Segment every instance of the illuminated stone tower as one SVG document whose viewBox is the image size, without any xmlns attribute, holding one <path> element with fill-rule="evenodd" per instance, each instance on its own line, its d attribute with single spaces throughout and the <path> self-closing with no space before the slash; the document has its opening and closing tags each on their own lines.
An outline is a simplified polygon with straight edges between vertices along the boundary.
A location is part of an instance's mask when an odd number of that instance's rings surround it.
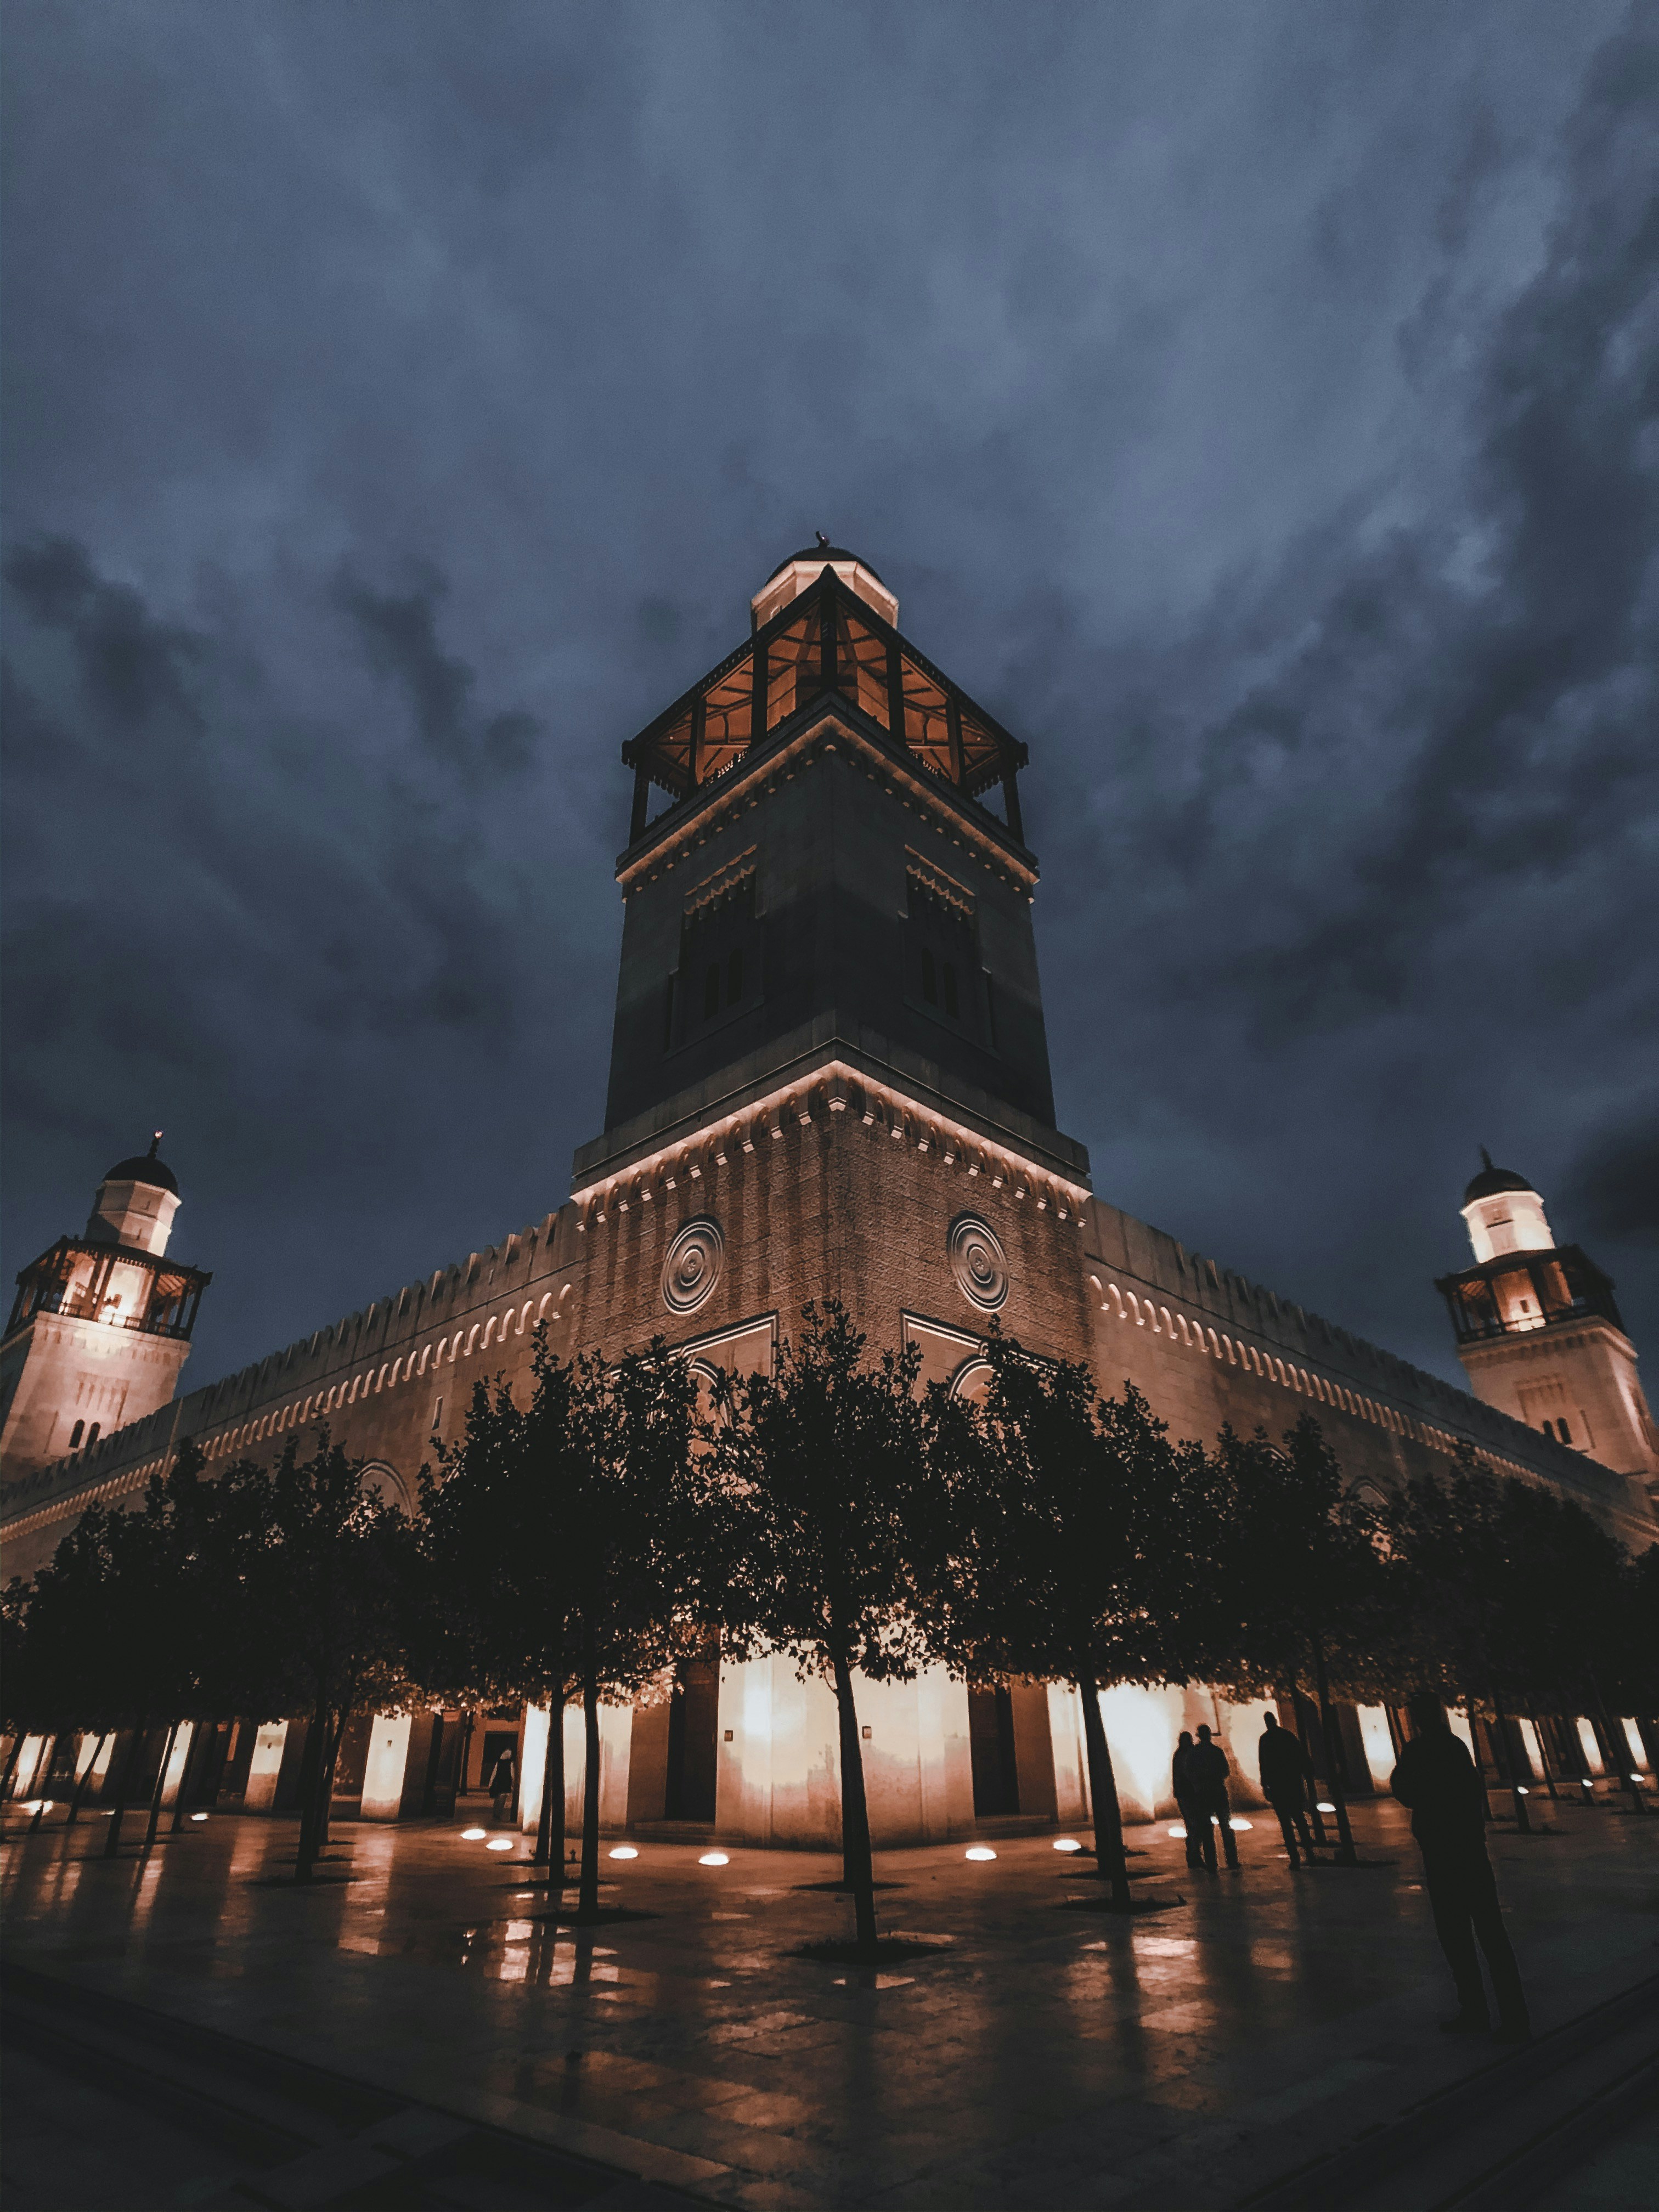
<svg viewBox="0 0 1659 2212">
<path fill-rule="evenodd" d="M 164 1259 L 179 1199 L 176 1178 L 158 1156 L 159 1131 L 147 1154 L 122 1160 L 100 1182 L 83 1236 L 62 1237 L 18 1276 L 18 1291 L 0 1348 L 0 1475 L 9 1480 L 94 1444 L 113 1430 L 142 1419 L 172 1399 L 208 1273 Z"/>
<path fill-rule="evenodd" d="M 1462 1364 L 1477 1397 L 1610 1467 L 1659 1487 L 1659 1438 L 1637 1373 L 1638 1356 L 1624 1329 L 1609 1277 L 1577 1245 L 1557 1246 L 1540 1197 L 1522 1176 L 1494 1165 L 1483 1149 L 1484 1169 L 1466 1188 L 1462 1209 L 1476 1264 L 1437 1282 L 1450 1311 Z"/>
</svg>

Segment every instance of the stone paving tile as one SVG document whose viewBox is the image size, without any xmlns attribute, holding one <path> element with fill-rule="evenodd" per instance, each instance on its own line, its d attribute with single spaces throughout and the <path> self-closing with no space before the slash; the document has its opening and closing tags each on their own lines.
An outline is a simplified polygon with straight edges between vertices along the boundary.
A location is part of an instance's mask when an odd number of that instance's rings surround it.
<svg viewBox="0 0 1659 2212">
<path fill-rule="evenodd" d="M 1141 1831 L 1139 1866 L 1181 1887 L 1185 1905 L 1129 1923 L 1062 1909 L 1066 1897 L 1096 1893 L 1036 1836 L 1000 1845 L 997 1863 L 969 1868 L 958 1845 L 882 1856 L 884 1923 L 950 1940 L 888 1975 L 793 1957 L 800 1943 L 848 1932 L 847 1900 L 798 1887 L 834 1874 L 827 1857 L 738 1851 L 717 1875 L 683 1847 L 648 1845 L 605 1895 L 654 1914 L 577 1936 L 545 1921 L 546 1895 L 459 1840 L 459 1825 L 340 1830 L 335 1866 L 360 1878 L 310 1898 L 268 1883 L 293 1838 L 291 1823 L 222 1818 L 139 1860 L 92 1863 L 47 1832 L 0 1855 L 0 1883 L 17 1956 L 439 2103 L 661 2158 L 739 2212 L 811 2205 L 1221 2204 L 1264 2160 L 1299 2162 L 1490 2055 L 1449 2049 L 1431 2027 L 1447 1997 L 1413 1850 L 1391 1802 L 1359 1810 L 1362 1848 L 1394 1865 L 1297 1878 L 1251 1836 L 1240 1878 L 1188 1877 L 1161 1831 Z M 1540 2022 L 1659 1968 L 1656 1828 L 1565 1809 L 1557 1840 L 1497 1839 L 1493 1850 Z"/>
</svg>

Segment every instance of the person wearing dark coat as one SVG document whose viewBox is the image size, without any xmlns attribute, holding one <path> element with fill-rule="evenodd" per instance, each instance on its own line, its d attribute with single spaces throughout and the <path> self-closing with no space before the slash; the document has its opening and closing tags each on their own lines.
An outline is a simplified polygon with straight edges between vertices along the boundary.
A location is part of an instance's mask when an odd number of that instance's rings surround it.
<svg viewBox="0 0 1659 2212">
<path fill-rule="evenodd" d="M 1298 1735 L 1282 1727 L 1271 1710 L 1264 1715 L 1264 1731 L 1259 1741 L 1259 1771 L 1262 1791 L 1277 1815 L 1292 1869 L 1301 1866 L 1299 1846 L 1311 1855 L 1313 1844 L 1308 1818 L 1308 1785 L 1312 1778 L 1311 1763 Z"/>
<path fill-rule="evenodd" d="M 1200 1838 L 1204 1866 L 1212 1873 L 1217 1872 L 1216 1826 L 1218 1823 L 1228 1869 L 1238 1871 L 1239 1863 L 1237 1843 L 1231 1826 L 1227 1787 L 1231 1767 L 1225 1753 L 1212 1740 L 1212 1732 L 1207 1725 L 1200 1725 L 1197 1732 L 1199 1740 L 1193 1751 L 1191 1770 L 1194 1778 L 1194 1802 L 1200 1825 Z"/>
<path fill-rule="evenodd" d="M 1182 1730 L 1171 1761 L 1171 1785 L 1185 1832 L 1185 1854 L 1188 1868 L 1197 1869 L 1200 1864 L 1199 1832 L 1200 1820 L 1191 1765 L 1194 1747 L 1192 1732 Z"/>
<path fill-rule="evenodd" d="M 1531 2039 L 1528 2014 L 1516 1960 L 1504 1925 L 1494 1874 L 1486 1847 L 1484 1790 L 1469 1752 L 1449 1728 L 1443 1707 L 1432 1694 L 1413 1696 L 1407 1707 L 1415 1733 L 1402 1751 L 1391 1778 L 1393 1795 L 1412 1812 L 1412 1828 L 1421 1854 L 1427 1892 L 1437 1936 L 1452 1972 L 1460 2007 L 1455 2015 L 1440 2023 L 1449 2034 L 1483 2034 L 1491 2024 L 1476 1947 L 1484 1951 L 1497 2002 L 1499 2039 L 1521 2044 Z"/>
<path fill-rule="evenodd" d="M 492 1817 L 499 1824 L 509 1817 L 516 1787 L 516 1766 L 511 1746 L 504 1746 L 495 1761 L 487 1786 L 492 1797 Z"/>
</svg>

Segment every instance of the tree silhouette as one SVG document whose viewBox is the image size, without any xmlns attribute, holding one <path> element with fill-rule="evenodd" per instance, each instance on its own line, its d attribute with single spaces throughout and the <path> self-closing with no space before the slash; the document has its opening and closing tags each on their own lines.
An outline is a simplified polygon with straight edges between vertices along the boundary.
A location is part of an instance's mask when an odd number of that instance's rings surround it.
<svg viewBox="0 0 1659 2212">
<path fill-rule="evenodd" d="M 1318 1701 L 1328 1778 L 1338 1825 L 1340 1863 L 1357 1864 L 1346 1803 L 1332 1686 L 1352 1695 L 1370 1695 L 1397 1664 L 1389 1563 L 1377 1514 L 1354 1497 L 1316 1419 L 1305 1413 L 1276 1447 L 1260 1428 L 1247 1440 L 1224 1427 L 1215 1456 L 1227 1490 L 1223 1550 L 1228 1592 L 1215 1615 L 1206 1672 L 1219 1686 L 1253 1692 L 1310 1692 Z"/>
<path fill-rule="evenodd" d="M 1201 1445 L 1175 1444 L 1133 1385 L 1121 1400 L 1103 1400 L 1086 1364 L 1036 1359 L 1012 1340 L 994 1336 L 988 1347 L 992 1385 L 972 1425 L 941 1410 L 935 1455 L 948 1497 L 949 1533 L 942 1571 L 926 1584 L 930 1644 L 973 1681 L 1026 1678 L 1071 1684 L 1081 1705 L 1098 1873 L 1109 1883 L 1113 1910 L 1133 1910 L 1115 1778 L 1100 1707 L 1101 1692 L 1118 1683 L 1185 1680 L 1209 1615 L 1217 1521 L 1213 1474 Z"/>
<path fill-rule="evenodd" d="M 416 1669 L 427 1689 L 462 1705 L 543 1704 L 550 1709 L 534 1862 L 550 1866 L 550 1881 L 562 1884 L 564 1853 L 563 1709 L 580 1687 L 580 1643 L 575 1598 L 570 1506 L 588 1478 L 573 1415 L 574 1369 L 549 1352 L 544 1323 L 536 1329 L 531 1398 L 521 1408 L 505 1382 L 476 1384 L 462 1438 L 453 1446 L 437 1446 L 437 1468 L 422 1469 L 420 1540 L 428 1572 Z"/>
<path fill-rule="evenodd" d="M 872 1859 L 854 1682 L 855 1672 L 874 1680 L 912 1679 L 924 1650 L 915 1603 L 914 1522 L 927 1511 L 923 1410 L 915 1394 L 919 1354 L 885 1352 L 873 1367 L 864 1363 L 866 1340 L 837 1301 L 805 1306 L 799 1338 L 782 1343 L 773 1375 L 754 1375 L 734 1393 L 736 1419 L 721 1439 L 720 1455 L 734 1474 L 734 1534 L 720 1614 L 730 1646 L 748 1654 L 769 1649 L 793 1656 L 803 1678 L 829 1679 L 837 1698 L 844 1881 L 854 1899 L 858 1948 L 877 1955 Z"/>
<path fill-rule="evenodd" d="M 416 1583 L 413 1534 L 405 1515 L 363 1486 L 365 1462 L 350 1458 L 320 1430 L 307 1456 L 292 1437 L 273 1468 L 239 1463 L 204 1488 L 247 1536 L 238 1591 L 246 1611 L 241 1636 L 252 1663 L 247 1711 L 305 1715 L 308 1723 L 301 1767 L 301 1815 L 295 1880 L 307 1884 L 326 1838 L 328 1810 L 341 1741 L 349 1720 L 359 1711 L 397 1709 L 411 1690 L 406 1665 L 411 1597 Z"/>
</svg>

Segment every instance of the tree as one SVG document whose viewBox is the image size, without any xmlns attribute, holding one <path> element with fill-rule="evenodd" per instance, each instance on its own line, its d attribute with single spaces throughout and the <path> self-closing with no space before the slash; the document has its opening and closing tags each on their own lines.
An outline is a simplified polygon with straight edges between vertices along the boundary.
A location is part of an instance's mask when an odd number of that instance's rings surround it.
<svg viewBox="0 0 1659 2212">
<path fill-rule="evenodd" d="M 427 1572 L 416 1672 L 427 1690 L 460 1705 L 547 1704 L 550 1711 L 534 1862 L 550 1865 L 550 1881 L 562 1885 L 564 1852 L 563 1711 L 580 1683 L 580 1655 L 574 1613 L 564 1504 L 577 1471 L 569 1463 L 576 1444 L 569 1418 L 572 1370 L 547 1353 L 544 1324 L 537 1329 L 532 1400 L 520 1409 L 506 1383 L 475 1385 L 462 1438 L 452 1447 L 439 1442 L 437 1468 L 422 1468 L 419 1535 Z"/>
<path fill-rule="evenodd" d="M 185 1624 L 163 1485 L 152 1480 L 140 1510 L 129 1511 L 94 1504 L 86 1510 L 33 1583 L 25 1619 L 23 1672 L 37 1729 L 54 1731 L 130 1732 L 127 1747 L 112 1770 L 113 1807 L 104 1855 L 112 1858 L 119 1849 L 127 1802 L 154 1723 L 179 1710 Z M 165 1748 L 152 1801 L 156 1811 L 167 1764 Z"/>
<path fill-rule="evenodd" d="M 1512 1714 L 1545 1712 L 1560 1703 L 1564 1690 L 1583 1696 L 1600 1718 L 1622 1771 L 1629 1767 L 1602 1699 L 1603 1676 L 1616 1668 L 1625 1553 L 1576 1502 L 1522 1481 L 1496 1476 L 1482 1468 L 1465 1444 L 1449 1474 L 1410 1482 L 1388 1518 L 1413 1637 L 1413 1682 L 1489 1712 L 1510 1786 L 1518 1827 L 1530 1829 L 1526 1798 L 1508 1731 Z"/>
<path fill-rule="evenodd" d="M 940 1407 L 935 1459 L 945 1481 L 949 1533 L 941 1573 L 927 1577 L 930 1645 L 971 1680 L 987 1682 L 1018 1677 L 1069 1683 L 1081 1703 L 1098 1874 L 1109 1883 L 1113 1910 L 1133 1910 L 1115 1778 L 1100 1706 L 1101 1692 L 1116 1684 L 1188 1680 L 1199 1621 L 1207 1616 L 1216 1516 L 1213 1473 L 1200 1444 L 1175 1444 L 1132 1384 L 1121 1400 L 1103 1400 L 1086 1364 L 1036 1359 L 1012 1340 L 993 1336 L 988 1350 L 993 1380 L 980 1414 L 969 1423 Z"/>
<path fill-rule="evenodd" d="M 1390 1566 L 1376 1512 L 1353 1495 L 1316 1419 L 1305 1413 L 1276 1447 L 1261 1428 L 1249 1440 L 1224 1427 L 1215 1456 L 1226 1488 L 1223 1548 L 1228 1597 L 1214 1616 L 1205 1673 L 1223 1687 L 1253 1692 L 1310 1691 L 1318 1701 L 1328 1781 L 1336 1808 L 1340 1863 L 1357 1864 L 1346 1804 L 1332 1686 L 1355 1696 L 1369 1695 L 1389 1671 L 1394 1648 Z"/>
<path fill-rule="evenodd" d="M 328 1809 L 341 1740 L 353 1714 L 399 1706 L 411 1688 L 405 1663 L 416 1563 L 412 1532 L 403 1513 L 363 1486 L 364 1462 L 349 1458 L 320 1431 L 303 1459 L 298 1437 L 290 1439 L 274 1468 L 240 1463 L 205 1487 L 244 1536 L 237 1592 L 244 1607 L 241 1642 L 258 1666 L 246 1694 L 247 1711 L 305 1715 L 309 1724 L 301 1766 L 301 1820 L 295 1880 L 309 1884 L 326 1837 Z"/>
<path fill-rule="evenodd" d="M 579 1917 L 591 1922 L 599 1915 L 599 1705 L 602 1696 L 625 1700 L 653 1687 L 681 1651 L 695 1644 L 718 1600 L 709 1576 L 711 1506 L 717 1488 L 707 1453 L 692 1453 L 698 1433 L 696 1377 L 686 1360 L 654 1339 L 649 1349 L 611 1364 L 595 1353 L 575 1361 L 568 1415 L 574 1445 L 566 1462 L 565 1526 L 584 1721 L 585 1766 Z"/>
<path fill-rule="evenodd" d="M 720 1447 L 732 1479 L 720 1494 L 731 1501 L 732 1531 L 719 1615 L 731 1648 L 748 1654 L 768 1649 L 793 1657 L 802 1677 L 830 1680 L 837 1701 L 844 1881 L 854 1899 L 858 1948 L 867 1955 L 877 1954 L 872 1861 L 854 1680 L 911 1680 L 924 1650 L 915 1602 L 914 1521 L 927 1510 L 923 1411 L 915 1394 L 919 1354 L 885 1352 L 873 1367 L 864 1363 L 866 1340 L 837 1301 L 805 1306 L 799 1338 L 782 1343 L 773 1375 L 753 1375 L 733 1393 L 734 1420 Z"/>
<path fill-rule="evenodd" d="M 696 1384 L 688 1364 L 659 1342 L 613 1364 L 593 1354 L 568 1363 L 553 1353 L 538 1329 L 529 1401 L 520 1407 L 506 1382 L 475 1389 L 464 1437 L 422 1475 L 422 1542 L 433 1593 L 419 1668 L 428 1686 L 463 1685 L 471 1698 L 546 1701 L 550 1711 L 536 1857 L 556 1862 L 562 1881 L 564 1792 L 562 1713 L 573 1694 L 582 1698 L 586 1751 L 579 1918 L 599 1914 L 599 1704 L 647 1692 L 688 1635 L 699 1603 L 697 1499 L 707 1485 L 694 1460 Z"/>
</svg>

